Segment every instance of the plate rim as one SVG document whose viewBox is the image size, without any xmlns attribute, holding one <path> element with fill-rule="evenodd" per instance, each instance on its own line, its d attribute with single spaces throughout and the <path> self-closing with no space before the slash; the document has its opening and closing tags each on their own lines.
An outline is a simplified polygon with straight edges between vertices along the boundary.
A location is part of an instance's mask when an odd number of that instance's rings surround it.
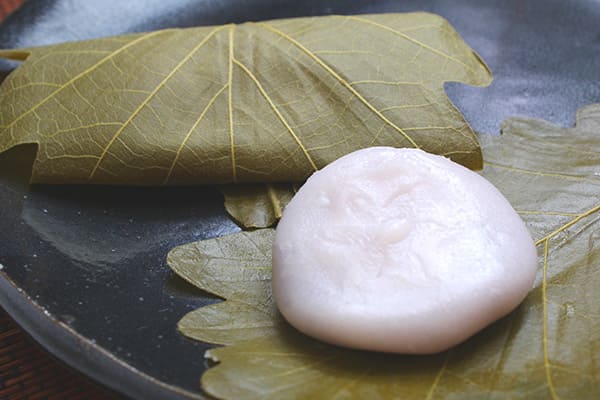
<svg viewBox="0 0 600 400">
<path fill-rule="evenodd" d="M 119 394 L 130 398 L 154 400 L 206 400 L 207 396 L 167 384 L 138 370 L 94 342 L 79 334 L 68 325 L 60 321 L 30 298 L 25 291 L 17 286 L 5 271 L 0 271 L 0 305 L 19 326 L 22 330 L 46 351 L 54 357 L 85 376 Z"/>
</svg>

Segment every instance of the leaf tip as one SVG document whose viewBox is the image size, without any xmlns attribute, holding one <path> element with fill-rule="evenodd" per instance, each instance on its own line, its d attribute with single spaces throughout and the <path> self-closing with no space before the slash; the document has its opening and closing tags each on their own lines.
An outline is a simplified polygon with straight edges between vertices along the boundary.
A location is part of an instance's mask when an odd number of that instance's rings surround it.
<svg viewBox="0 0 600 400">
<path fill-rule="evenodd" d="M 27 50 L 19 49 L 6 49 L 4 50 L 0 50 L 0 58 L 3 58 L 9 60 L 22 62 L 26 60 L 31 54 L 31 51 Z"/>
<path fill-rule="evenodd" d="M 493 74 L 490 68 L 481 56 L 474 50 L 472 50 L 472 54 L 482 68 L 482 73 L 480 79 L 482 79 L 478 82 L 477 86 L 483 87 L 487 87 L 493 82 L 494 78 Z"/>
<path fill-rule="evenodd" d="M 215 349 L 208 349 L 210 350 L 206 350 L 204 354 L 204 358 L 211 361 L 216 363 L 220 362 L 220 360 L 217 354 L 213 351 Z"/>
</svg>

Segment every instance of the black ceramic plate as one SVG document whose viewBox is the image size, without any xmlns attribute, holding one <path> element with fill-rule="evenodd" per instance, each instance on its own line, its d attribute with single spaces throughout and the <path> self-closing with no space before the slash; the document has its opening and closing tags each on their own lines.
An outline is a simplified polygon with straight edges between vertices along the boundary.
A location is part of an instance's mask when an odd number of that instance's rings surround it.
<svg viewBox="0 0 600 400">
<path fill-rule="evenodd" d="M 164 261 L 168 250 L 174 246 L 239 230 L 225 215 L 220 195 L 212 188 L 133 188 L 74 186 L 27 186 L 27 174 L 13 166 L 16 160 L 26 165 L 32 161 L 31 150 L 18 149 L 0 157 L 0 304 L 42 345 L 64 361 L 119 392 L 138 399 L 202 398 L 198 379 L 207 366 L 202 358 L 207 345 L 182 338 L 174 326 L 187 311 L 216 300 L 186 285 L 170 272 Z M 600 4 L 595 0 L 563 2 L 558 0 L 502 1 L 363 1 L 153 0 L 86 2 L 31 0 L 0 27 L 0 47 L 29 46 L 176 26 L 202 25 L 307 15 L 417 11 L 431 11 L 445 16 L 488 63 L 497 78 L 489 88 L 480 89 L 454 84 L 447 85 L 447 92 L 477 131 L 497 134 L 501 120 L 510 115 L 534 116 L 571 126 L 576 108 L 600 100 Z"/>
</svg>

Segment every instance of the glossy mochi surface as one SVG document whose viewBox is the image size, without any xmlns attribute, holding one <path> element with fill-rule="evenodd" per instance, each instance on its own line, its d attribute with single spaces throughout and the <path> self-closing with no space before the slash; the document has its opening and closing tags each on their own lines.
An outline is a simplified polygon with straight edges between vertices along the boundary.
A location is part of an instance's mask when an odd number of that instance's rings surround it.
<svg viewBox="0 0 600 400">
<path fill-rule="evenodd" d="M 333 344 L 367 350 L 403 353 L 433 353 L 445 350 L 463 341 L 515 308 L 524 298 L 532 286 L 537 267 L 536 249 L 530 234 L 521 219 L 501 193 L 483 177 L 445 158 L 414 149 L 374 147 L 347 154 L 311 176 L 288 205 L 277 228 L 273 251 L 273 292 L 278 308 L 289 323 L 306 334 Z"/>
</svg>

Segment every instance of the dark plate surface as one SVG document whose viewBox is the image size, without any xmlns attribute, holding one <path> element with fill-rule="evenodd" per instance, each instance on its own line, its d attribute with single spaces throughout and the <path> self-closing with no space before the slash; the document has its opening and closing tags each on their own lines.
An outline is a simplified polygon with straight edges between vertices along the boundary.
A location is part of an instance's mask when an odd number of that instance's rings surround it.
<svg viewBox="0 0 600 400">
<path fill-rule="evenodd" d="M 212 188 L 130 188 L 87 186 L 27 186 L 28 176 L 13 166 L 16 161 L 26 164 L 32 161 L 31 151 L 19 148 L 0 157 L 0 304 L 47 349 L 70 364 L 123 394 L 142 399 L 200 397 L 199 377 L 206 366 L 203 356 L 206 345 L 185 339 L 176 332 L 176 323 L 186 312 L 215 300 L 188 286 L 171 273 L 165 263 L 166 253 L 174 246 L 239 230 L 224 212 L 220 195 Z M 151 0 L 87 2 L 30 0 L 0 28 L 0 48 L 28 46 L 170 27 L 214 24 L 307 15 L 429 10 L 446 17 L 473 48 L 484 58 L 496 76 L 490 88 L 478 89 L 456 84 L 446 85 L 450 96 L 478 132 L 497 133 L 501 121 L 512 114 L 532 116 L 571 126 L 576 108 L 600 100 L 600 3 L 595 0 L 564 2 L 555 0 L 517 1 L 361 1 Z"/>
</svg>

